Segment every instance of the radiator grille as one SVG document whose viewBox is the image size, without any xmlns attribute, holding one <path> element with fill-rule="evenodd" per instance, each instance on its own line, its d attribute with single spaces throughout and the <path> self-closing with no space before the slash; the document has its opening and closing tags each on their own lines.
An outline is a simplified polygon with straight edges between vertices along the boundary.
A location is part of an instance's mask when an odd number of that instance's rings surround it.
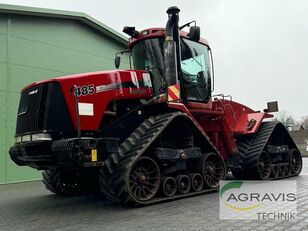
<svg viewBox="0 0 308 231">
<path fill-rule="evenodd" d="M 40 84 L 30 88 L 23 92 L 21 95 L 17 117 L 16 134 L 35 131 L 39 130 L 41 127 L 41 123 L 43 115 L 44 108 L 46 95 L 46 89 L 47 85 Z"/>
</svg>

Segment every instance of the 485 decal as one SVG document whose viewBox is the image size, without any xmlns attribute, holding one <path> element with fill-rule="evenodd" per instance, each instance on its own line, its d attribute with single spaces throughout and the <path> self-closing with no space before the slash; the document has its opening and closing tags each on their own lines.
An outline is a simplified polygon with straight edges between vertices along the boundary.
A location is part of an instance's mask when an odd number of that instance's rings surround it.
<svg viewBox="0 0 308 231">
<path fill-rule="evenodd" d="M 95 88 L 93 84 L 92 85 L 76 86 L 76 89 L 78 97 L 82 96 L 91 95 L 95 93 Z M 72 87 L 71 91 L 74 93 L 74 87 Z"/>
</svg>

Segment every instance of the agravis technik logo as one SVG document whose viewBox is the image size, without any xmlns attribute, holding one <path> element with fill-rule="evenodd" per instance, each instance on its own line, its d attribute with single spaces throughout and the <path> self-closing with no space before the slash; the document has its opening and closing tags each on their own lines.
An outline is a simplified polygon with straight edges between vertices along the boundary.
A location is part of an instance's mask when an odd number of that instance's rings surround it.
<svg viewBox="0 0 308 231">
<path fill-rule="evenodd" d="M 220 188 L 220 219 L 256 219 L 291 220 L 296 219 L 296 204 L 297 200 L 296 193 L 296 181 L 287 181 L 270 181 L 266 182 L 262 181 L 223 181 Z"/>
<path fill-rule="evenodd" d="M 233 194 L 235 193 L 231 193 L 227 199 L 224 203 L 227 207 L 233 210 L 238 211 L 245 211 L 252 210 L 261 206 L 261 203 L 259 202 L 256 203 L 247 207 L 240 207 L 229 202 L 232 201 L 234 202 L 246 200 L 248 199 L 248 196 L 245 194 L 239 194 L 238 197 Z M 223 193 L 229 190 L 235 189 L 239 189 L 243 184 L 243 181 L 231 181 L 224 185 L 220 192 L 220 197 L 222 198 Z"/>
</svg>

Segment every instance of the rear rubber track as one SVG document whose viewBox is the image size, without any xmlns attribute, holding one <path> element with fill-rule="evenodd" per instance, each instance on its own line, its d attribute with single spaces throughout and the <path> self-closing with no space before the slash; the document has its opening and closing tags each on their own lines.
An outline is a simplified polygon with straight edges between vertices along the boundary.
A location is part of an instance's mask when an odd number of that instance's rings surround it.
<svg viewBox="0 0 308 231">
<path fill-rule="evenodd" d="M 268 142 L 269 138 L 273 135 L 275 135 L 274 130 L 278 123 L 276 122 L 263 122 L 257 134 L 242 141 L 238 143 L 238 147 L 240 156 L 240 161 L 241 169 L 237 169 L 233 172 L 235 177 L 237 178 L 249 180 L 252 179 L 258 179 L 254 171 L 258 162 L 259 155 L 264 151 Z M 299 174 L 289 174 L 283 176 L 273 177 L 269 177 L 268 180 L 273 180 L 277 179 L 286 178 L 298 175 Z"/>
</svg>

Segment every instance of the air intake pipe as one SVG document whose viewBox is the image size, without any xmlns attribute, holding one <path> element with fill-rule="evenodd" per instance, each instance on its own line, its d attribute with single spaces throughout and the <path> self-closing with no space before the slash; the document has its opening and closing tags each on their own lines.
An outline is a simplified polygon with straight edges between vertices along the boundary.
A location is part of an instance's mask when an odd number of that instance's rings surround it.
<svg viewBox="0 0 308 231">
<path fill-rule="evenodd" d="M 165 73 L 165 77 L 167 85 L 168 86 L 175 85 L 178 81 L 177 57 L 176 50 L 176 44 L 175 40 L 178 40 L 179 33 L 179 29 L 178 25 L 179 19 L 178 13 L 181 12 L 179 8 L 175 6 L 168 8 L 167 13 L 169 18 L 166 25 L 166 30 L 164 46 L 164 55 Z"/>
</svg>

